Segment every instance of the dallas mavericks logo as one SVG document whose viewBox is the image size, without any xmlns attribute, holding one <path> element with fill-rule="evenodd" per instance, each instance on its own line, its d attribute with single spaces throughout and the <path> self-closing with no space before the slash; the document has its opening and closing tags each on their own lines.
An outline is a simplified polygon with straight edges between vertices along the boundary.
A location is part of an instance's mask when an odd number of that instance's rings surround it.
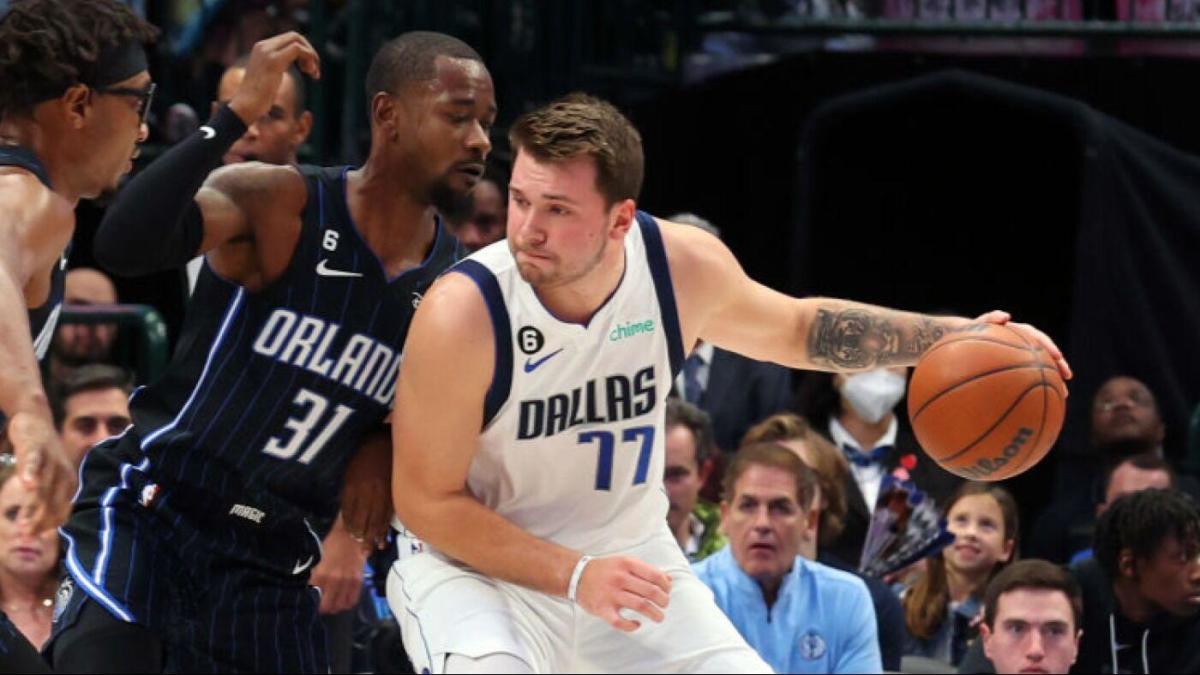
<svg viewBox="0 0 1200 675">
<path fill-rule="evenodd" d="M 801 638 L 799 642 L 799 650 L 802 657 L 807 660 L 817 660 L 823 657 L 826 652 L 826 644 L 823 638 L 816 631 L 809 629 Z"/>
<path fill-rule="evenodd" d="M 52 617 L 52 622 L 57 622 L 68 605 L 74 591 L 74 586 L 73 579 L 68 575 L 60 584 L 56 593 L 55 602 Z"/>
</svg>

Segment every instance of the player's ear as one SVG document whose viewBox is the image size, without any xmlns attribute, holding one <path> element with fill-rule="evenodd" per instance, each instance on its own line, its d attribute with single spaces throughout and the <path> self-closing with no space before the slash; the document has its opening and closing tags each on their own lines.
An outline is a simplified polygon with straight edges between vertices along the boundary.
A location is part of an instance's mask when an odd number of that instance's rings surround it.
<svg viewBox="0 0 1200 675">
<path fill-rule="evenodd" d="M 305 143 L 311 131 L 313 119 L 311 112 L 305 110 L 297 119 L 295 130 L 293 137 L 293 145 L 297 148 Z"/>
<path fill-rule="evenodd" d="M 85 84 L 75 84 L 68 88 L 59 99 L 63 105 L 67 124 L 72 128 L 77 129 L 81 128 L 90 111 L 92 103 L 92 90 Z"/>
<path fill-rule="evenodd" d="M 372 97 L 370 114 L 372 125 L 378 127 L 386 139 L 394 140 L 398 137 L 400 122 L 399 118 L 405 114 L 404 107 L 392 96 L 385 92 L 378 92 Z"/>
<path fill-rule="evenodd" d="M 622 238 L 630 229 L 636 216 L 636 203 L 631 199 L 625 199 L 613 205 L 610 212 L 612 226 L 610 231 L 611 235 L 617 238 Z"/>
</svg>

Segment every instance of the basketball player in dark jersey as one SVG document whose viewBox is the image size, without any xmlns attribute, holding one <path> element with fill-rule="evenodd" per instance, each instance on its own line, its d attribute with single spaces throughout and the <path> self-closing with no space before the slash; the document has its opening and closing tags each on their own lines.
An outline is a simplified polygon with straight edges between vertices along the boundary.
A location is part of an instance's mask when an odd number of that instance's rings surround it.
<svg viewBox="0 0 1200 675">
<path fill-rule="evenodd" d="M 367 73 L 373 147 L 362 169 L 277 166 L 251 162 L 214 169 L 247 125 L 267 112 L 289 64 L 317 77 L 318 55 L 303 37 L 291 32 L 255 44 L 239 91 L 194 136 L 182 141 L 130 182 L 108 212 L 96 239 L 96 255 L 103 265 L 127 275 L 180 266 L 199 252 L 207 255 L 174 358 L 162 380 L 135 393 L 130 404 L 134 424 L 124 435 L 94 447 L 81 468 L 82 486 L 67 526 L 69 587 L 64 588 L 48 652 L 56 669 L 71 671 L 101 665 L 113 672 L 210 671 L 327 672 L 325 645 L 317 614 L 318 598 L 306 581 L 321 552 L 316 528 L 337 514 L 339 492 L 350 456 L 389 416 L 401 352 L 411 314 L 436 276 L 458 258 L 458 243 L 438 224 L 435 210 L 467 197 L 483 171 L 495 109 L 491 78 L 475 51 L 452 37 L 410 32 L 384 45 Z"/>
<path fill-rule="evenodd" d="M 0 427 L 7 416 L 7 435 L 17 459 L 20 478 L 39 494 L 38 530 L 61 523 L 68 513 L 75 475 L 57 437 L 37 364 L 48 346 L 61 307 L 66 254 L 75 228 L 74 205 L 82 198 L 90 198 L 115 188 L 120 177 L 130 169 L 137 145 L 146 135 L 144 119 L 152 90 L 143 44 L 153 40 L 157 31 L 114 0 L 18 0 L 0 20 L 0 188 L 0 365 Z M 22 672 L 46 667 L 0 612 L 0 672 Z"/>
</svg>

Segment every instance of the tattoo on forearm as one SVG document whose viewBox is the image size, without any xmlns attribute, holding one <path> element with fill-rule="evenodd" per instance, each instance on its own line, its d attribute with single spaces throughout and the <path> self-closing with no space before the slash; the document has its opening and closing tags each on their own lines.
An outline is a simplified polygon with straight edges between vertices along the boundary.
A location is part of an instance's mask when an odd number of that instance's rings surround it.
<svg viewBox="0 0 1200 675">
<path fill-rule="evenodd" d="M 928 317 L 858 307 L 852 308 L 827 307 L 818 309 L 816 319 L 810 329 L 807 342 L 809 359 L 816 363 L 831 366 L 837 369 L 867 369 L 877 367 L 912 364 L 933 344 L 948 332 L 944 326 Z"/>
</svg>

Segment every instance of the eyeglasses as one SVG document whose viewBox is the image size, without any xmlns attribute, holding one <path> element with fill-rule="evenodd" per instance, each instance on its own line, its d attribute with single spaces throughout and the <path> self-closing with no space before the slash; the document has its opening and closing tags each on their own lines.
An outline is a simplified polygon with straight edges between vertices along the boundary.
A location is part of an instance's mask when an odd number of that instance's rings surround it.
<svg viewBox="0 0 1200 675">
<path fill-rule="evenodd" d="M 128 427 L 131 421 L 129 417 L 118 415 L 114 415 L 104 418 L 93 416 L 79 416 L 69 421 L 73 430 L 82 435 L 91 436 L 102 422 L 110 436 L 118 435 Z"/>
<path fill-rule="evenodd" d="M 138 100 L 138 107 L 139 125 L 146 123 L 153 98 L 156 88 L 156 83 L 152 82 L 143 89 L 139 89 L 124 87 L 114 87 L 98 88 L 94 90 L 99 94 L 118 95 L 136 97 Z"/>
</svg>

